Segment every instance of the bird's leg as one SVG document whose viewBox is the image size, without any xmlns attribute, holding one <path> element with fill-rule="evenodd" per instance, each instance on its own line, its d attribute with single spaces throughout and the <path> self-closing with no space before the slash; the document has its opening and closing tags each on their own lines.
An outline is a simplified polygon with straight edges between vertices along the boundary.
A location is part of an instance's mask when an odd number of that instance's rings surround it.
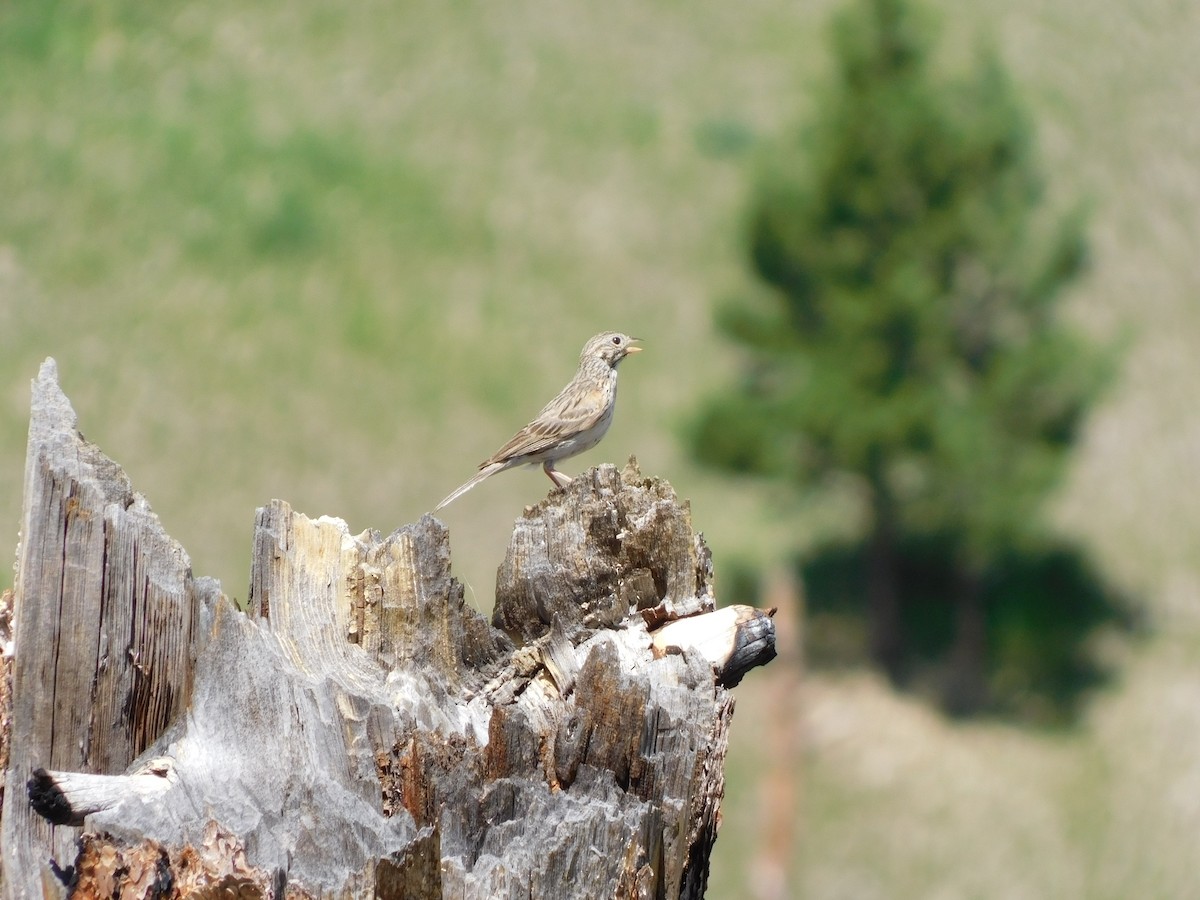
<svg viewBox="0 0 1200 900">
<path fill-rule="evenodd" d="M 563 489 L 572 481 L 571 477 L 559 472 L 555 469 L 553 460 L 546 460 L 543 464 L 543 468 L 546 474 L 558 488 Z"/>
</svg>

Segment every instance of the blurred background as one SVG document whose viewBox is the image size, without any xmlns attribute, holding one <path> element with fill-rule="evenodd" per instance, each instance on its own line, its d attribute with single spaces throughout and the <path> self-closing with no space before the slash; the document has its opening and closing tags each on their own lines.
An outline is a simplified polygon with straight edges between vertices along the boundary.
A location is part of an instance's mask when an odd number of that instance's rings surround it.
<svg viewBox="0 0 1200 900">
<path fill-rule="evenodd" d="M 123 466 L 202 573 L 244 600 L 254 508 L 273 498 L 387 533 L 428 511 L 567 382 L 586 337 L 612 327 L 641 337 L 646 351 L 624 363 L 618 416 L 605 442 L 564 470 L 637 456 L 645 473 L 670 479 L 713 548 L 720 600 L 778 606 L 782 658 L 738 686 L 724 814 L 708 895 L 719 898 L 1200 897 L 1194 859 L 1200 816 L 1200 534 L 1194 499 L 1200 451 L 1200 271 L 1193 262 L 1200 214 L 1200 5 L 1152 0 L 1139 4 L 783 2 L 571 5 L 546 3 L 170 4 L 12 0 L 0 7 L 0 517 L 16 543 L 30 380 L 51 354 L 86 435 Z M 538 469 L 492 478 L 443 511 L 469 601 L 487 613 L 513 518 L 550 488 Z"/>
</svg>

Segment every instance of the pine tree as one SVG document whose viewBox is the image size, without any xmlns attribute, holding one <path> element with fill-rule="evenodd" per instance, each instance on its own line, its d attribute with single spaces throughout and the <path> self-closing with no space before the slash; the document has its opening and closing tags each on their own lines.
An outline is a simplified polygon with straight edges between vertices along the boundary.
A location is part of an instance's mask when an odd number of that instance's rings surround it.
<svg viewBox="0 0 1200 900">
<path fill-rule="evenodd" d="M 708 401 L 693 424 L 689 440 L 698 458 L 717 467 L 784 478 L 810 486 L 834 472 L 856 475 L 867 499 L 866 587 L 871 656 L 895 678 L 903 671 L 904 651 L 897 572 L 898 545 L 908 535 L 937 535 L 946 539 L 955 582 L 956 634 L 949 699 L 956 708 L 975 708 L 983 699 L 987 631 L 979 584 L 998 555 L 1042 533 L 1040 506 L 1058 479 L 1084 413 L 1104 380 L 1105 357 L 1063 326 L 1055 312 L 1062 290 L 1079 273 L 1086 257 L 1082 216 L 1050 214 L 1036 163 L 1031 125 L 995 56 L 984 52 L 975 72 L 958 81 L 935 78 L 930 66 L 931 26 L 904 0 L 857 0 L 833 23 L 836 74 L 807 131 L 776 153 L 755 191 L 747 241 L 753 273 L 767 286 L 768 303 L 746 300 L 722 310 L 718 325 L 747 352 L 748 365 L 742 382 Z"/>
</svg>

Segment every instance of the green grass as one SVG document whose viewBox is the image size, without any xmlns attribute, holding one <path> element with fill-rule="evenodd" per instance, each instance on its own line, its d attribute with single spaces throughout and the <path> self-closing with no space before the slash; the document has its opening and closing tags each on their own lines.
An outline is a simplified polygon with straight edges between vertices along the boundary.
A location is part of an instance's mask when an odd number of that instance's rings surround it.
<svg viewBox="0 0 1200 900">
<path fill-rule="evenodd" d="M 710 327 L 715 300 L 744 288 L 738 230 L 758 148 L 808 108 L 811 84 L 826 62 L 823 23 L 832 4 L 618 3 L 592 7 L 486 3 L 181 5 L 13 1 L 0 8 L 0 524 L 16 542 L 29 381 L 43 356 L 54 354 L 85 433 L 125 467 L 202 572 L 244 597 L 254 508 L 277 495 L 309 513 L 342 515 L 353 527 L 389 530 L 426 512 L 563 384 L 587 336 L 611 326 L 642 336 L 647 352 L 623 366 L 621 407 L 612 434 L 577 467 L 638 454 L 645 471 L 671 478 L 714 548 L 718 577 L 727 560 L 758 568 L 845 526 L 842 510 L 800 507 L 771 488 L 701 473 L 682 457 L 674 430 L 695 399 L 732 371 L 736 361 Z M 1094 420 L 1056 512 L 1063 529 L 1085 542 L 1120 586 L 1142 598 L 1161 635 L 1124 654 L 1124 674 L 1070 734 L 1023 731 L 988 723 L 954 727 L 860 675 L 813 677 L 800 698 L 805 749 L 790 761 L 801 783 L 791 897 L 1197 897 L 1190 865 L 1200 821 L 1195 672 L 1200 653 L 1200 535 L 1193 494 L 1200 439 L 1194 396 L 1200 380 L 1200 275 L 1193 262 L 1200 196 L 1200 130 L 1186 114 L 1200 99 L 1194 22 L 1175 4 L 1004 4 L 941 5 L 950 66 L 986 31 L 1032 103 L 1055 199 L 1093 198 L 1093 269 L 1069 300 L 1070 316 L 1103 338 L 1128 330 L 1131 344 L 1119 384 Z M 747 679 L 734 725 L 730 784 L 711 897 L 746 897 L 755 838 L 768 669 Z M 448 509 L 457 571 L 486 609 L 514 516 L 549 486 L 540 472 L 517 472 L 486 483 Z"/>
</svg>

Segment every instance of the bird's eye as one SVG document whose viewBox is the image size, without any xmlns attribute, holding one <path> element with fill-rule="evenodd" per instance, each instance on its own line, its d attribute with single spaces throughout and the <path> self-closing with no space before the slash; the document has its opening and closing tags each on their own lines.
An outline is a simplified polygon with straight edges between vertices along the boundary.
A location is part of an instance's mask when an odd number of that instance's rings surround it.
<svg viewBox="0 0 1200 900">
<path fill-rule="evenodd" d="M 621 340 L 622 340 L 620 336 L 614 336 L 612 339 L 612 343 L 617 346 L 621 345 Z"/>
</svg>

